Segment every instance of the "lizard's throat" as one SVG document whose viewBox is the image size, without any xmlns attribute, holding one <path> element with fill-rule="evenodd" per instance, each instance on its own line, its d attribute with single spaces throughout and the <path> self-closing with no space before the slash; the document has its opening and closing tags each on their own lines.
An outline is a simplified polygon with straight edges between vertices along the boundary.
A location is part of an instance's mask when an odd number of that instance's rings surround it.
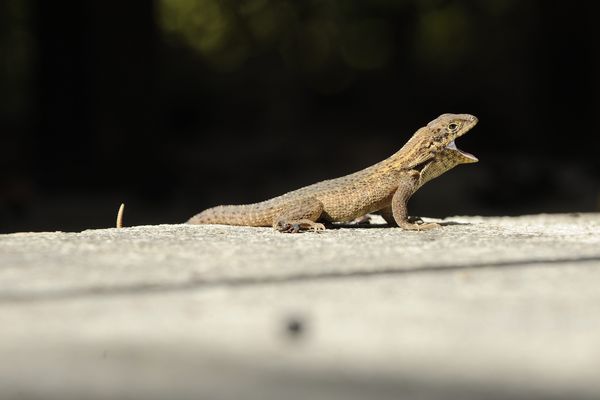
<svg viewBox="0 0 600 400">
<path fill-rule="evenodd" d="M 457 148 L 457 147 L 454 140 L 453 140 L 445 147 L 448 149 L 453 150 L 457 152 L 466 159 L 466 162 L 477 162 L 478 158 L 474 156 L 475 155 L 463 151 Z"/>
</svg>

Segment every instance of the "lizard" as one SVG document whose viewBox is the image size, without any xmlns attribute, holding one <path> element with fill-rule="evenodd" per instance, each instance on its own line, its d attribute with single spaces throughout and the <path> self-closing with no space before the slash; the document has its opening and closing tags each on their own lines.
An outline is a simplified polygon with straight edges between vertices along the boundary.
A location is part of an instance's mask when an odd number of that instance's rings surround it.
<svg viewBox="0 0 600 400">
<path fill-rule="evenodd" d="M 191 224 L 215 224 L 253 226 L 270 226 L 281 232 L 321 231 L 325 229 L 323 222 L 348 222 L 370 213 L 379 212 L 389 225 L 404 229 L 421 231 L 439 227 L 438 223 L 424 223 L 418 219 L 413 222 L 408 216 L 407 203 L 411 196 L 424 184 L 460 164 L 478 162 L 476 157 L 457 148 L 454 140 L 465 134 L 477 124 L 478 118 L 469 114 L 443 114 L 416 131 L 401 149 L 382 161 L 352 174 L 319 182 L 258 203 L 241 205 L 226 205 L 209 208 L 193 216 L 187 222 Z"/>
</svg>

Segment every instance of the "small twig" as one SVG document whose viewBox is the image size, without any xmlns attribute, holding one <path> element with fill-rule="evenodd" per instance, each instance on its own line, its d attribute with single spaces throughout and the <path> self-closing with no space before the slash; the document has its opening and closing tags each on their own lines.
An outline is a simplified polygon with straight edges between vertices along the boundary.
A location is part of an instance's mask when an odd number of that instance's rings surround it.
<svg viewBox="0 0 600 400">
<path fill-rule="evenodd" d="M 126 204 L 122 203 L 119 208 L 116 221 L 116 228 L 122 228 L 123 226 L 123 214 L 125 206 L 125 205 Z"/>
</svg>

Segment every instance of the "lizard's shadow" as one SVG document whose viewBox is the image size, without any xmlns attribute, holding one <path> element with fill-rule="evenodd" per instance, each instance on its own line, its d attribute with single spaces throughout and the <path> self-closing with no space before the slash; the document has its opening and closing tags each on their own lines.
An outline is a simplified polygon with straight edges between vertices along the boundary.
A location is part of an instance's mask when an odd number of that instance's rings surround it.
<svg viewBox="0 0 600 400">
<path fill-rule="evenodd" d="M 324 224 L 327 229 L 367 229 L 390 228 L 396 228 L 396 226 L 391 226 L 386 223 L 365 223 L 361 224 L 353 223 L 335 223 L 325 222 Z M 472 223 L 451 221 L 436 222 L 442 226 L 465 225 L 472 225 Z"/>
<path fill-rule="evenodd" d="M 326 229 L 368 229 L 387 228 L 390 226 L 386 223 L 380 224 L 369 224 L 343 223 L 324 223 Z"/>
<path fill-rule="evenodd" d="M 441 226 L 445 226 L 460 225 L 472 225 L 472 223 L 464 222 L 448 221 L 444 221 L 442 222 L 438 222 Z"/>
</svg>

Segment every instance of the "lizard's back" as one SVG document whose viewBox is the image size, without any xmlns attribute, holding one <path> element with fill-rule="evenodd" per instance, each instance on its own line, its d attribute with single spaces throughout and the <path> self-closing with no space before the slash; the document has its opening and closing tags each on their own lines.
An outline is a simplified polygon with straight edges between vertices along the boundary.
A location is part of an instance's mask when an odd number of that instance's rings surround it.
<svg viewBox="0 0 600 400">
<path fill-rule="evenodd" d="M 219 224 L 253 226 L 271 226 L 276 218 L 287 209 L 297 203 L 309 199 L 316 199 L 324 205 L 321 219 L 332 222 L 344 222 L 380 209 L 388 205 L 398 182 L 391 173 L 383 174 L 377 170 L 381 163 L 349 175 L 319 182 L 264 201 L 251 204 L 239 205 L 226 205 L 209 208 L 191 218 L 188 222 L 194 224 Z"/>
</svg>

